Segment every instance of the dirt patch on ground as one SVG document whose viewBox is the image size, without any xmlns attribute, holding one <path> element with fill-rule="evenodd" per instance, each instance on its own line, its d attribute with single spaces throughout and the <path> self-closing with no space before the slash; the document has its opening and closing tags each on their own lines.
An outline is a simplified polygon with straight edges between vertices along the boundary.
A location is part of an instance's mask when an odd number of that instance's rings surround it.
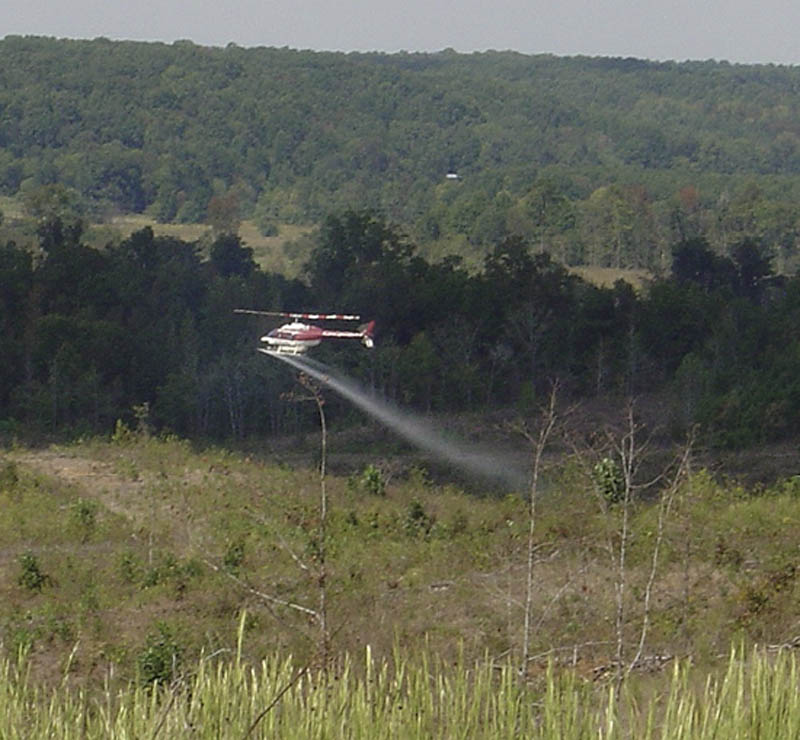
<svg viewBox="0 0 800 740">
<path fill-rule="evenodd" d="M 35 473 L 51 477 L 79 489 L 82 495 L 97 500 L 114 513 L 138 522 L 146 512 L 138 503 L 149 482 L 145 479 L 122 475 L 112 464 L 79 456 L 63 450 L 52 449 L 7 453 L 7 457 L 17 464 Z"/>
</svg>

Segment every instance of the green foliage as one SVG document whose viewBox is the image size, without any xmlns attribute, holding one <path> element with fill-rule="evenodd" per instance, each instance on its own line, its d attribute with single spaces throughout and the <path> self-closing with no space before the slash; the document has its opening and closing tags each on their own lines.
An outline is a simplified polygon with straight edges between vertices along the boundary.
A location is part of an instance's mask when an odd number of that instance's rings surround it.
<svg viewBox="0 0 800 740">
<path fill-rule="evenodd" d="M 141 565 L 134 553 L 127 551 L 121 554 L 119 558 L 119 575 L 125 583 L 133 584 L 139 580 L 141 571 Z"/>
<path fill-rule="evenodd" d="M 615 64 L 607 60 L 491 52 L 487 54 L 348 55 L 265 48 L 250 49 L 9 37 L 0 41 L 0 67 L 5 70 L 6 107 L 15 113 L 2 131 L 4 145 L 0 153 L 0 192 L 23 193 L 32 215 L 41 213 L 40 200 L 57 216 L 75 201 L 101 215 L 118 211 L 150 214 L 163 221 L 208 221 L 218 233 L 234 233 L 241 218 L 253 215 L 261 231 L 272 232 L 278 223 L 322 223 L 327 213 L 367 206 L 393 215 L 441 258 L 455 242 L 474 263 L 507 234 L 518 234 L 561 259 L 585 258 L 595 264 L 663 269 L 669 243 L 707 231 L 713 247 L 721 253 L 748 236 L 767 243 L 795 263 L 800 142 L 792 124 L 798 70 L 708 62 Z M 144 101 L 133 112 L 129 100 Z"/>
<path fill-rule="evenodd" d="M 123 445 L 131 442 L 134 437 L 132 430 L 120 419 L 116 419 L 114 430 L 110 438 L 113 443 Z"/>
<path fill-rule="evenodd" d="M 607 504 L 614 504 L 618 503 L 623 499 L 625 491 L 625 484 L 621 469 L 617 462 L 611 458 L 605 457 L 593 466 L 592 471 L 592 480 L 599 494 Z"/>
<path fill-rule="evenodd" d="M 38 592 L 42 591 L 43 587 L 51 582 L 50 576 L 43 572 L 36 555 L 31 552 L 26 552 L 19 557 L 20 573 L 17 580 L 20 585 L 29 590 Z"/>
<path fill-rule="evenodd" d="M 19 481 L 19 475 L 17 465 L 12 461 L 3 461 L 0 465 L 0 490 L 10 492 L 15 489 Z"/>
<path fill-rule="evenodd" d="M 212 243 L 210 250 L 210 264 L 224 277 L 230 277 L 234 275 L 244 278 L 248 277 L 256 268 L 252 249 L 245 247 L 239 238 L 228 233 L 220 236 Z"/>
<path fill-rule="evenodd" d="M 81 542 L 86 542 L 90 539 L 96 528 L 98 505 L 95 500 L 81 498 L 72 505 L 71 510 L 71 517 L 80 534 Z"/>
<path fill-rule="evenodd" d="M 176 639 L 173 629 L 166 623 L 162 621 L 156 625 L 156 631 L 149 634 L 144 646 L 137 656 L 137 664 L 140 682 L 146 685 L 150 685 L 155 683 L 166 684 L 177 677 L 183 651 Z"/>
<path fill-rule="evenodd" d="M 51 236 L 57 233 L 70 234 L 69 240 L 75 242 L 83 230 L 85 211 L 80 194 L 72 188 L 56 183 L 28 189 L 24 191 L 22 200 L 25 213 L 36 222 L 40 236 L 43 240 L 43 247 L 48 250 L 57 245 L 57 241 L 51 241 Z"/>
<path fill-rule="evenodd" d="M 171 552 L 165 552 L 158 557 L 157 561 L 149 564 L 142 574 L 140 584 L 143 589 L 152 588 L 165 584 L 169 584 L 175 588 L 177 594 L 182 594 L 191 580 L 198 578 L 202 572 L 200 564 L 195 559 L 182 560 L 178 558 Z M 124 577 L 133 578 L 140 570 L 134 561 L 126 562 L 121 562 L 121 570 Z"/>
<path fill-rule="evenodd" d="M 377 192 L 366 173 L 374 171 L 394 195 L 392 143 L 358 139 L 358 146 L 316 141 L 310 127 L 299 129 L 297 141 L 278 132 L 265 159 L 283 176 L 279 183 L 237 183 L 241 173 L 198 177 L 190 165 L 172 169 L 170 160 L 136 154 L 145 144 L 136 120 L 112 114 L 123 98 L 91 96 L 104 114 L 69 119 L 107 121 L 88 159 L 97 167 L 81 174 L 83 150 L 55 159 L 73 184 L 39 184 L 35 177 L 22 188 L 29 218 L 40 220 L 43 259 L 32 261 L 30 245 L 0 245 L 0 413 L 2 428 L 31 435 L 77 435 L 114 429 L 114 440 L 126 443 L 129 429 L 175 432 L 198 440 L 299 432 L 308 419 L 288 412 L 281 395 L 292 381 L 285 370 L 250 351 L 263 326 L 232 314 L 234 307 L 299 308 L 323 304 L 368 313 L 378 321 L 379 346 L 369 357 L 322 346 L 319 353 L 391 400 L 428 412 L 482 408 L 487 403 L 528 405 L 551 377 L 566 379 L 577 396 L 609 391 L 673 393 L 676 433 L 697 422 L 712 444 L 732 448 L 790 438 L 800 432 L 800 351 L 795 336 L 800 280 L 787 277 L 796 254 L 796 211 L 776 199 L 777 185 L 726 176 L 727 198 L 717 198 L 673 175 L 656 208 L 654 192 L 633 181 L 603 182 L 548 167 L 518 170 L 502 131 L 481 106 L 484 88 L 463 81 L 481 79 L 480 62 L 448 58 L 384 61 L 368 82 L 386 93 L 408 74 L 429 91 L 445 89 L 442 97 L 424 95 L 408 110 L 405 99 L 379 114 L 370 103 L 360 114 L 385 116 L 413 159 L 419 116 L 456 135 L 440 156 L 433 148 L 415 160 L 426 167 L 439 156 L 446 171 L 459 162 L 474 168 L 456 182 L 441 182 L 434 172 L 408 199 L 431 204 L 422 221 L 459 230 L 472 251 L 463 263 L 415 241 L 414 223 L 393 210 L 391 223 L 365 195 L 328 211 L 321 191 Z M 240 238 L 226 233 L 205 246 L 143 230 L 101 252 L 81 243 L 82 193 L 96 187 L 97 171 L 110 175 L 100 201 L 116 190 L 124 197 L 178 198 L 174 212 L 230 196 L 276 214 L 283 207 L 309 208 L 323 225 L 310 250 L 306 284 L 263 273 Z M 163 122 L 174 142 L 188 94 L 203 89 L 207 76 L 194 70 L 192 59 L 237 100 L 251 78 L 210 73 L 231 59 L 224 52 L 130 46 L 125 53 L 176 77 L 167 85 L 159 73 L 151 105 L 168 113 Z M 696 94 L 673 67 L 646 66 L 631 71 L 571 61 L 493 56 L 481 59 L 512 89 L 531 77 L 510 70 L 565 68 L 608 83 L 620 98 L 650 101 L 651 89 L 641 81 L 653 75 L 661 80 L 668 110 L 676 115 Z M 10 85 L 11 91 L 40 89 L 45 101 L 55 88 L 67 97 L 98 72 L 90 65 L 21 64 L 84 51 L 114 66 L 120 63 L 106 43 L 8 39 L 0 42 L 9 75 L 33 74 L 33 87 Z M 647 265 L 663 276 L 640 293 L 589 286 L 556 262 L 573 249 L 601 265 Z M 670 159 L 669 137 L 647 123 L 616 120 L 602 155 L 655 167 Z M 62 105 L 34 107 L 26 97 L 20 111 L 30 126 L 32 151 L 61 149 L 74 133 L 62 117 Z M 277 69 L 306 70 L 308 85 L 329 81 L 310 56 L 271 51 L 267 56 Z M 324 169 L 290 173 L 275 158 L 277 151 L 294 163 L 307 156 Z M 360 75 L 377 60 L 332 58 L 330 63 Z M 366 179 L 328 174 L 341 159 L 353 160 Z M 294 177 L 321 183 L 303 191 L 309 202 L 298 206 Z M 243 71 L 265 51 L 234 52 Z M 514 94 L 507 114 L 536 116 Z M 699 162 L 711 159 L 706 136 L 690 155 Z M 46 82 L 61 69 L 74 69 L 62 87 Z M 718 83 L 707 67 L 689 67 L 713 88 Z M 580 100 L 589 94 L 577 77 L 567 86 Z M 144 171 L 155 161 L 159 187 L 151 187 Z M 477 147 L 483 127 L 493 138 L 492 148 Z M 487 151 L 503 152 L 493 176 Z M 742 154 L 735 147 L 724 158 L 726 170 Z M 395 71 L 384 90 L 378 82 L 386 68 Z M 333 399 L 333 416 L 344 417 L 344 402 Z M 14 160 L 31 147 L 8 145 Z M 224 128 L 229 118 L 201 110 Z M 553 150 L 565 154 L 564 142 L 554 133 Z M 353 156 L 330 160 L 332 146 Z M 787 81 L 778 75 L 767 89 L 782 89 Z M 236 130 L 253 149 L 262 141 Z M 726 131 L 730 119 L 709 114 Z M 237 161 L 232 151 L 214 163 Z M 50 138 L 49 120 L 62 135 Z M 723 64 L 718 79 L 731 79 Z M 453 90 L 442 83 L 461 79 Z M 726 97 L 718 92 L 712 110 Z"/>
<path fill-rule="evenodd" d="M 9 243 L 0 249 L 0 417 L 15 420 L 9 428 L 32 437 L 107 432 L 120 447 L 132 444 L 135 436 L 169 431 L 194 439 L 233 439 L 302 433 L 311 423 L 312 413 L 289 411 L 285 394 L 293 379 L 286 369 L 251 352 L 265 328 L 258 319 L 233 314 L 236 307 L 280 309 L 325 305 L 362 313 L 377 322 L 377 347 L 368 354 L 343 345 L 319 347 L 319 356 L 390 400 L 426 412 L 474 410 L 517 403 L 524 411 L 545 391 L 550 378 L 562 378 L 577 397 L 609 392 L 669 392 L 674 417 L 667 421 L 675 435 L 698 423 L 707 443 L 729 448 L 787 439 L 800 432 L 800 347 L 793 331 L 800 317 L 800 280 L 773 273 L 780 250 L 750 235 L 739 233 L 722 254 L 710 236 L 695 234 L 674 242 L 673 275 L 660 278 L 639 293 L 619 282 L 612 289 L 589 285 L 559 263 L 534 238 L 504 232 L 469 271 L 457 256 L 429 262 L 411 238 L 373 208 L 329 214 L 309 251 L 305 283 L 262 272 L 240 237 L 222 233 L 209 245 L 207 260 L 199 244 L 156 235 L 148 227 L 103 251 L 85 246 L 79 236 L 54 221 L 48 225 L 46 259 L 32 261 L 30 251 Z M 599 226 L 589 230 L 596 236 L 607 229 L 617 264 L 628 262 L 644 196 L 614 186 L 590 194 Z M 550 177 L 528 191 L 527 217 L 549 234 L 560 234 L 567 183 Z M 745 232 L 764 195 L 747 187 L 737 197 L 734 219 Z M 333 419 L 346 419 L 347 402 L 334 397 L 328 401 Z M 682 191 L 679 206 L 691 210 L 695 198 Z M 671 240 L 658 247 L 668 255 Z"/>
<path fill-rule="evenodd" d="M 800 498 L 800 475 L 794 475 L 782 481 L 780 491 L 782 494 L 790 496 L 794 498 Z"/>
<path fill-rule="evenodd" d="M 226 570 L 233 574 L 237 574 L 244 561 L 245 555 L 245 543 L 241 540 L 237 540 L 229 543 L 223 556 L 223 565 Z"/>
<path fill-rule="evenodd" d="M 357 488 L 369 494 L 376 496 L 385 496 L 386 482 L 381 469 L 373 464 L 369 464 L 363 470 L 360 476 L 354 481 Z"/>
<path fill-rule="evenodd" d="M 151 418 L 150 403 L 146 401 L 140 404 L 135 404 L 132 408 L 136 423 L 136 431 L 140 436 L 147 437 L 151 434 L 152 430 L 151 423 Z"/>
<path fill-rule="evenodd" d="M 407 508 L 403 522 L 403 531 L 411 538 L 426 537 L 430 534 L 435 522 L 435 518 L 428 514 L 423 505 L 419 500 L 415 498 L 410 503 Z"/>
</svg>

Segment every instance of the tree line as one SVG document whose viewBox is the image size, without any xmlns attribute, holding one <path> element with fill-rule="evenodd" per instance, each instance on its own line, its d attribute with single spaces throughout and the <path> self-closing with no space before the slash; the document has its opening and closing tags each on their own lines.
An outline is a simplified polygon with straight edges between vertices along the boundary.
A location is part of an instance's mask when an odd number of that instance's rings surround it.
<svg viewBox="0 0 800 740">
<path fill-rule="evenodd" d="M 769 251 L 753 240 L 741 241 L 728 257 L 718 255 L 703 236 L 675 243 L 670 274 L 637 291 L 624 281 L 606 289 L 583 280 L 519 235 L 495 243 L 478 271 L 467 270 L 458 256 L 431 263 L 400 229 L 372 210 L 331 214 L 322 225 L 302 280 L 264 272 L 238 237 L 222 234 L 203 255 L 197 244 L 143 230 L 101 250 L 83 244 L 80 223 L 66 224 L 57 216 L 39 222 L 39 247 L 33 251 L 8 241 L 0 250 L 0 424 L 7 433 L 72 434 L 110 431 L 118 418 L 129 421 L 144 407 L 150 424 L 188 437 L 226 439 L 295 432 L 303 427 L 306 412 L 286 398 L 294 377 L 285 366 L 253 351 L 266 327 L 261 320 L 234 314 L 233 308 L 356 312 L 378 322 L 377 346 L 372 352 L 348 343 L 321 345 L 317 355 L 361 380 L 380 396 L 424 412 L 532 407 L 555 379 L 573 399 L 612 394 L 628 396 L 656 392 L 666 399 L 664 425 L 677 434 L 698 423 L 710 443 L 733 447 L 790 437 L 800 432 L 800 341 L 796 336 L 800 307 L 800 278 L 777 275 Z M 328 409 L 333 422 L 354 412 L 332 398 Z"/>
<path fill-rule="evenodd" d="M 163 222 L 219 221 L 223 225 L 251 217 L 270 235 L 287 223 L 320 224 L 328 213 L 371 206 L 404 226 L 428 255 L 462 254 L 477 269 L 497 242 L 518 234 L 564 263 L 669 270 L 672 244 L 703 233 L 716 251 L 726 255 L 743 238 L 757 238 L 774 250 L 777 268 L 790 272 L 798 265 L 797 226 L 800 221 L 799 69 L 787 67 L 733 65 L 713 62 L 659 63 L 625 59 L 562 58 L 493 52 L 478 54 L 343 54 L 263 48 L 208 48 L 181 41 L 174 44 L 64 40 L 10 36 L 0 41 L 0 193 L 24 195 L 55 182 L 74 190 L 96 220 L 121 212 L 145 213 Z"/>
</svg>

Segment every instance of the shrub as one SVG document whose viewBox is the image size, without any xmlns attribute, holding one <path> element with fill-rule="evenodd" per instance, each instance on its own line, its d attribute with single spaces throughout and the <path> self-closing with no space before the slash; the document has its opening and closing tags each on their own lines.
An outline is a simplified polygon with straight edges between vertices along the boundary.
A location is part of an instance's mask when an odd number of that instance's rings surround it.
<svg viewBox="0 0 800 740">
<path fill-rule="evenodd" d="M 96 502 L 90 499 L 80 499 L 72 505 L 72 518 L 80 532 L 82 542 L 86 542 L 90 538 L 96 527 L 96 517 L 98 506 Z"/>
<path fill-rule="evenodd" d="M 223 557 L 223 567 L 230 573 L 236 575 L 244 559 L 245 551 L 245 545 L 243 541 L 238 540 L 228 544 Z"/>
<path fill-rule="evenodd" d="M 50 577 L 41 570 L 37 558 L 33 553 L 27 552 L 20 557 L 20 563 L 21 571 L 18 580 L 18 584 L 32 591 L 41 591 L 43 587 L 51 581 Z"/>
<path fill-rule="evenodd" d="M 135 555 L 129 551 L 122 554 L 119 561 L 119 574 L 123 581 L 127 583 L 135 583 L 140 576 L 140 565 Z"/>
<path fill-rule="evenodd" d="M 149 635 L 144 647 L 138 656 L 137 661 L 140 679 L 143 684 L 166 683 L 170 681 L 176 676 L 181 657 L 182 651 L 174 636 L 172 631 L 166 623 L 160 621 L 157 626 L 157 632 Z"/>
<path fill-rule="evenodd" d="M 0 490 L 12 490 L 17 484 L 19 480 L 19 476 L 15 462 L 7 461 L 0 468 Z"/>
<path fill-rule="evenodd" d="M 624 493 L 624 481 L 620 467 L 612 458 L 605 457 L 594 466 L 592 470 L 592 478 L 596 488 L 604 500 L 609 504 L 615 504 L 622 500 Z"/>
<path fill-rule="evenodd" d="M 151 566 L 144 573 L 141 579 L 141 587 L 145 589 L 169 583 L 173 584 L 179 593 L 184 591 L 187 587 L 190 579 L 198 577 L 202 572 L 202 568 L 198 562 L 192 559 L 182 562 L 173 554 L 169 552 L 163 554 L 159 563 Z M 130 572 L 134 577 L 138 571 L 134 569 Z"/>
<path fill-rule="evenodd" d="M 410 504 L 407 511 L 403 527 L 407 535 L 414 537 L 421 536 L 427 536 L 430 532 L 434 523 L 434 518 L 428 515 L 420 501 L 414 498 Z"/>
<path fill-rule="evenodd" d="M 385 495 L 385 489 L 386 483 L 382 471 L 374 465 L 370 464 L 364 470 L 360 479 L 360 487 L 365 491 L 373 495 L 380 496 Z"/>
<path fill-rule="evenodd" d="M 119 417 L 116 421 L 114 430 L 111 437 L 111 441 L 116 444 L 123 445 L 131 443 L 136 438 L 131 430 Z"/>
</svg>

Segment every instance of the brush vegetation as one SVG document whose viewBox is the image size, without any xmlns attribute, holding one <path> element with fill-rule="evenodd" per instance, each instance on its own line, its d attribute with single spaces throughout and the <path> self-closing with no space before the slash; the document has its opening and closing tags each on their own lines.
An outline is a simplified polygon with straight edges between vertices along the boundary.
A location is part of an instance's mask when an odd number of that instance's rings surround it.
<svg viewBox="0 0 800 740">
<path fill-rule="evenodd" d="M 95 440 L 60 448 L 6 450 L 0 459 L 0 594 L 3 673 L 0 721 L 8 737 L 182 736 L 190 732 L 242 735 L 265 709 L 254 736 L 449 737 L 539 736 L 664 737 L 791 736 L 799 720 L 796 681 L 797 542 L 800 528 L 800 486 L 793 478 L 756 490 L 719 482 L 702 470 L 676 480 L 665 517 L 663 490 L 654 488 L 631 501 L 623 531 L 623 501 L 612 501 L 586 463 L 567 455 L 547 462 L 547 485 L 539 491 L 533 541 L 535 590 L 532 596 L 528 662 L 520 672 L 530 507 L 524 494 L 478 497 L 430 481 L 421 469 L 390 477 L 377 459 L 349 477 L 326 476 L 329 504 L 325 544 L 331 653 L 323 657 L 314 613 L 318 600 L 319 474 L 215 449 L 195 450 L 184 441 L 135 433 L 120 425 L 111 441 Z M 622 539 L 628 545 L 623 574 L 618 568 Z M 619 584 L 625 583 L 623 610 L 618 609 Z"/>
</svg>

